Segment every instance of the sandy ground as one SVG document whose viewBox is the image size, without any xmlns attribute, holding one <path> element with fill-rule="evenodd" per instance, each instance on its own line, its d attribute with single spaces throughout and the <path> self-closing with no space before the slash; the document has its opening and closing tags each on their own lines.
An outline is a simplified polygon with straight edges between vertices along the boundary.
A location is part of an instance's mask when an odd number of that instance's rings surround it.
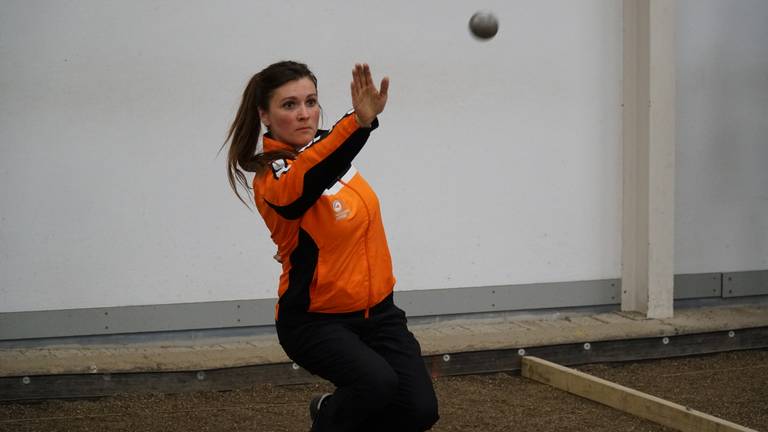
<svg viewBox="0 0 768 432">
<path fill-rule="evenodd" d="M 280 386 L 259 385 L 243 390 L 224 392 L 208 392 L 168 395 L 130 395 L 88 400 L 0 404 L 0 432 L 51 431 L 299 431 L 308 431 L 307 400 L 316 393 L 333 390 L 328 384 L 308 385 Z M 440 404 L 441 419 L 433 431 L 668 431 L 664 427 L 523 378 L 516 374 L 498 374 L 437 378 L 435 384 Z M 754 350 L 684 358 L 616 364 L 583 365 L 580 370 L 758 430 L 768 431 L 768 350 Z"/>
</svg>

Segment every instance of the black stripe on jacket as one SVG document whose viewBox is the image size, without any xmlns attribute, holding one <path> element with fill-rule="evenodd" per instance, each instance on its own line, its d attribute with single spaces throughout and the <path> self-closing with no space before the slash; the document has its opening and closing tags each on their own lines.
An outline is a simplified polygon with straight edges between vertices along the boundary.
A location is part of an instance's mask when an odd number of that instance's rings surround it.
<svg viewBox="0 0 768 432">
<path fill-rule="evenodd" d="M 305 230 L 299 229 L 298 242 L 296 247 L 289 257 L 291 264 L 291 268 L 289 271 L 289 282 L 288 287 L 279 300 L 279 314 L 281 317 L 297 313 L 305 313 L 309 310 L 310 302 L 310 289 L 318 260 L 319 250 L 318 246 L 309 234 Z"/>
<path fill-rule="evenodd" d="M 267 201 L 268 205 L 276 211 L 281 217 L 291 220 L 300 218 L 320 197 L 325 190 L 333 186 L 348 170 L 352 161 L 361 150 L 369 137 L 371 131 L 378 126 L 378 119 L 375 119 L 370 128 L 359 128 L 354 132 L 335 150 L 324 159 L 311 168 L 304 175 L 302 194 L 291 203 L 283 206 L 277 206 Z"/>
</svg>

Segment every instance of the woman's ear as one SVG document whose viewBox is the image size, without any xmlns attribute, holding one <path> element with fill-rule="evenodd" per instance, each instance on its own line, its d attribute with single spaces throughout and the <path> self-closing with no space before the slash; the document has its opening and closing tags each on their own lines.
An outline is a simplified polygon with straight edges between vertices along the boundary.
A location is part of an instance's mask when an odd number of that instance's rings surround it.
<svg viewBox="0 0 768 432">
<path fill-rule="evenodd" d="M 259 116 L 262 123 L 268 128 L 270 127 L 269 115 L 266 111 L 260 108 L 258 108 Z"/>
</svg>

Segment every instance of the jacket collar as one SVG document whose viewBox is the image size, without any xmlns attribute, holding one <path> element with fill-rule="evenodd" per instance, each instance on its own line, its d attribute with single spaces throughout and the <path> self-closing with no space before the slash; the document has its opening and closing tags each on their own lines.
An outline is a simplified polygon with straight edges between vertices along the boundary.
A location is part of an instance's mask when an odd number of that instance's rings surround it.
<svg viewBox="0 0 768 432">
<path fill-rule="evenodd" d="M 293 147 L 287 144 L 277 140 L 269 133 L 265 133 L 263 137 L 263 152 L 280 151 L 296 151 Z"/>
<path fill-rule="evenodd" d="M 274 138 L 270 132 L 268 132 L 263 135 L 263 152 L 278 151 L 287 151 L 296 152 L 301 150 L 294 148 L 290 145 L 285 143 Z M 318 129 L 316 133 L 315 138 L 320 137 L 328 133 L 328 131 L 324 130 Z M 311 143 L 307 143 L 308 144 L 304 146 L 300 149 L 302 149 L 306 147 Z"/>
</svg>

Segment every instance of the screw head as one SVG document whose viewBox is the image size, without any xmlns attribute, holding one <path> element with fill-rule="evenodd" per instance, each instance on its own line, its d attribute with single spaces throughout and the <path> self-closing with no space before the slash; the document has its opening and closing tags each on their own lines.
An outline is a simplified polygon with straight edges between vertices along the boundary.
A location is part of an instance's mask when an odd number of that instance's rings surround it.
<svg viewBox="0 0 768 432">
<path fill-rule="evenodd" d="M 27 385 L 31 383 L 31 381 L 30 377 L 26 376 L 22 378 L 22 383 L 25 385 Z"/>
<path fill-rule="evenodd" d="M 666 345 L 669 344 L 669 340 L 670 341 L 668 337 L 663 337 L 662 342 L 662 343 Z"/>
<path fill-rule="evenodd" d="M 591 344 L 587 342 L 586 344 L 585 342 L 583 346 L 584 350 L 590 350 L 591 348 Z"/>
<path fill-rule="evenodd" d="M 735 332 L 733 331 L 729 331 L 728 334 L 729 338 L 733 338 L 735 336 Z"/>
<path fill-rule="evenodd" d="M 449 362 L 451 358 L 452 357 L 448 354 L 444 354 L 442 357 L 443 361 L 445 362 Z"/>
<path fill-rule="evenodd" d="M 521 357 L 526 355 L 526 350 L 521 348 L 521 349 L 518 350 L 518 355 L 521 356 Z"/>
<path fill-rule="evenodd" d="M 199 381 L 205 380 L 206 376 L 206 373 L 203 371 L 198 371 L 196 374 L 196 376 L 197 380 L 201 380 Z"/>
<path fill-rule="evenodd" d="M 295 370 L 299 370 L 300 368 L 300 366 L 298 364 L 294 363 L 292 363 L 292 369 Z"/>
</svg>

